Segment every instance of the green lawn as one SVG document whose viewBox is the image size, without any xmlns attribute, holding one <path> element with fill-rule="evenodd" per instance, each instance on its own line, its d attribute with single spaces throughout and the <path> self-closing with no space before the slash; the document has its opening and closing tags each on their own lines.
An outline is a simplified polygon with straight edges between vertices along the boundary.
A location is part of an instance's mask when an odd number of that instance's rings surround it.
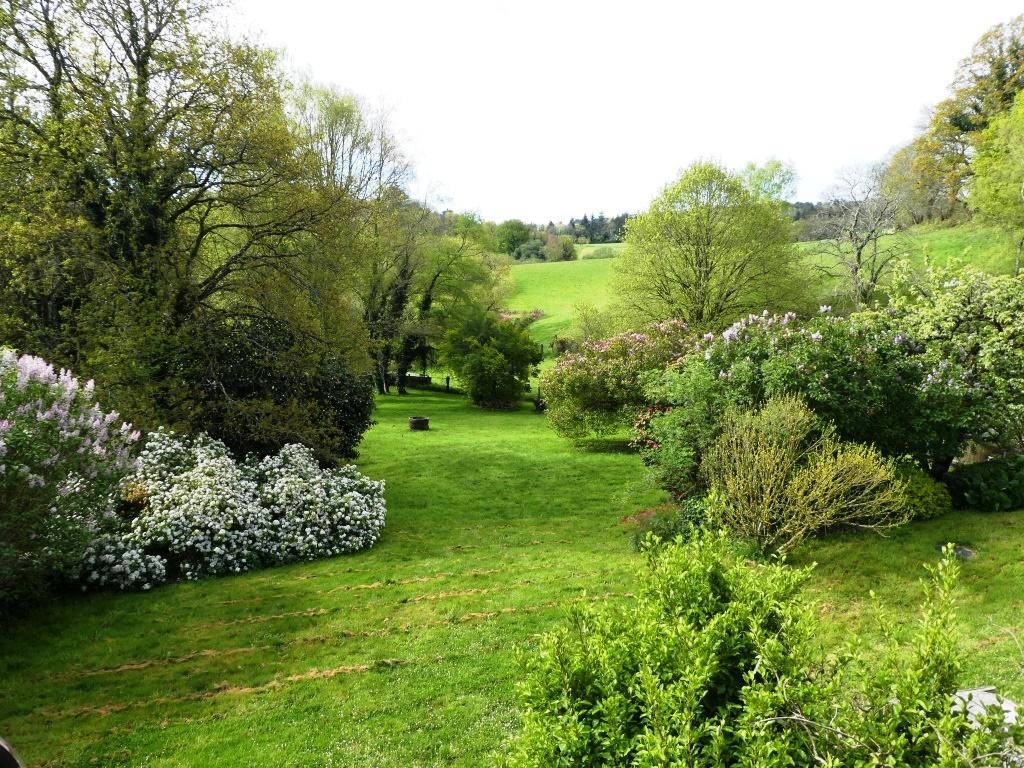
<svg viewBox="0 0 1024 768">
<path fill-rule="evenodd" d="M 160 589 L 150 594 L 72 596 L 44 608 L 0 639 L 0 730 L 33 765 L 270 766 L 479 766 L 514 728 L 515 647 L 559 621 L 563 603 L 585 594 L 621 593 L 629 589 L 632 558 L 621 517 L 660 498 L 639 486 L 643 470 L 636 456 L 611 452 L 578 452 L 553 434 L 531 407 L 512 413 L 484 413 L 457 396 L 420 393 L 384 398 L 362 448 L 361 470 L 386 481 L 389 516 L 385 535 L 375 549 L 353 556 Z M 432 417 L 430 432 L 409 432 L 406 418 L 421 413 Z"/>
<path fill-rule="evenodd" d="M 567 335 L 570 331 L 576 306 L 582 302 L 602 309 L 611 303 L 611 278 L 615 259 L 581 259 L 575 261 L 516 265 L 511 268 L 514 289 L 509 301 L 509 308 L 516 310 L 544 309 L 545 316 L 531 325 L 531 333 L 537 341 L 548 344 L 555 335 Z M 996 229 L 973 223 L 951 228 L 918 227 L 900 239 L 912 264 L 922 265 L 927 257 L 940 266 L 968 263 L 980 269 L 996 273 L 1009 273 L 1013 266 L 1013 249 Z M 816 243 L 799 243 L 798 247 L 805 253 L 808 266 L 812 268 L 821 263 L 821 258 L 813 254 Z M 822 291 L 821 302 L 833 302 L 832 289 L 826 286 Z M 586 245 L 576 247 L 579 255 L 603 246 Z M 622 248 L 621 244 L 613 244 L 613 248 Z"/>
<path fill-rule="evenodd" d="M 536 263 L 517 265 L 511 268 L 514 290 L 509 302 L 509 308 L 515 310 L 543 309 L 546 315 L 529 326 L 535 339 L 547 346 L 556 335 L 567 335 L 573 320 L 574 310 L 577 305 L 584 303 L 600 308 L 606 307 L 610 300 L 610 282 L 615 259 L 589 259 L 564 262 Z"/>
<path fill-rule="evenodd" d="M 41 607 L 0 637 L 0 733 L 14 743 L 33 766 L 481 766 L 516 728 L 514 684 L 518 673 L 515 647 L 529 648 L 533 637 L 560 621 L 566 601 L 629 593 L 637 561 L 620 518 L 661 498 L 643 483 L 643 470 L 636 456 L 610 451 L 577 451 L 556 436 L 530 408 L 498 414 L 474 409 L 461 397 L 422 392 L 384 398 L 362 448 L 361 469 L 387 481 L 388 527 L 378 546 L 358 555 L 160 589 L 148 594 L 71 596 Z M 1024 566 L 1024 518 L 1018 514 L 960 514 L 902 529 L 885 538 L 869 535 L 830 539 L 798 552 L 795 563 L 819 562 L 810 587 L 824 621 L 820 637 L 829 647 L 858 633 L 871 643 L 873 610 L 866 593 L 874 588 L 884 609 L 912 619 L 922 562 L 937 560 L 934 544 L 951 538 L 973 544 L 979 557 L 964 564 L 960 622 L 972 655 L 964 684 L 994 684 L 1022 699 L 1021 654 L 1008 630 L 1020 625 Z M 409 432 L 405 420 L 414 413 L 431 416 L 430 432 Z"/>
</svg>

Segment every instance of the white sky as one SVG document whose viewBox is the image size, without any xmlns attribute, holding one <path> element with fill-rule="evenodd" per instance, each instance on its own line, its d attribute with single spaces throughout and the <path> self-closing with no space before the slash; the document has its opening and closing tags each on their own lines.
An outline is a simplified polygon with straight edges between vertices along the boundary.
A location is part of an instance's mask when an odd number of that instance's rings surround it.
<svg viewBox="0 0 1024 768">
<path fill-rule="evenodd" d="M 944 97 L 956 66 L 984 31 L 1022 11 L 1019 4 L 1005 0 L 742 2 L 737 0 L 507 1 L 410 0 L 234 0 L 232 27 L 286 53 L 290 68 L 358 95 L 384 111 L 416 169 L 415 193 L 436 206 L 475 212 L 494 221 L 514 217 L 538 223 L 603 212 L 609 215 L 640 210 L 689 162 L 708 157 L 735 168 L 775 156 L 794 165 L 799 178 L 797 200 L 818 200 L 842 167 L 875 161 L 914 136 L 928 107 Z"/>
</svg>

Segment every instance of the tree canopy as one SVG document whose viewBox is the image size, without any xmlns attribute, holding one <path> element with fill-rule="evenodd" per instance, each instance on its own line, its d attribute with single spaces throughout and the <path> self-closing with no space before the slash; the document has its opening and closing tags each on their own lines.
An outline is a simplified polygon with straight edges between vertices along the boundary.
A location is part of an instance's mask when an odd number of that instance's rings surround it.
<svg viewBox="0 0 1024 768">
<path fill-rule="evenodd" d="M 777 200 L 752 192 L 743 177 L 710 162 L 700 162 L 685 170 L 677 180 L 665 187 L 647 211 L 627 221 L 626 250 L 616 266 L 617 295 L 628 311 L 647 320 L 679 319 L 697 328 L 711 327 L 746 311 L 779 307 L 795 299 L 799 292 L 791 220 Z"/>
</svg>

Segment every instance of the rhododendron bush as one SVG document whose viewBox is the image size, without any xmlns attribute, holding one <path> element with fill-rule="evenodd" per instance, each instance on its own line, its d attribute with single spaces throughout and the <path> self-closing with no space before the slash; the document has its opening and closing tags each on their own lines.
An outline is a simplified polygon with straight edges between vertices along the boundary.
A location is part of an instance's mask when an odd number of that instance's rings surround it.
<svg viewBox="0 0 1024 768">
<path fill-rule="evenodd" d="M 322 470 L 310 449 L 297 444 L 287 445 L 276 455 L 236 463 L 223 443 L 203 435 L 188 440 L 160 430 L 150 436 L 140 456 L 137 470 L 124 479 L 114 501 L 113 524 L 94 540 L 82 563 L 81 576 L 87 585 L 146 589 L 164 581 L 239 572 L 258 567 L 338 555 L 367 548 L 376 542 L 385 523 L 384 484 L 364 477 L 351 466 Z"/>
<path fill-rule="evenodd" d="M 48 581 L 76 566 L 96 525 L 96 511 L 103 508 L 108 491 L 129 467 L 132 447 L 139 435 L 113 411 L 107 412 L 95 401 L 93 382 L 81 382 L 66 370 L 57 371 L 43 359 L 0 347 L 0 607 L 40 591 Z"/>
</svg>

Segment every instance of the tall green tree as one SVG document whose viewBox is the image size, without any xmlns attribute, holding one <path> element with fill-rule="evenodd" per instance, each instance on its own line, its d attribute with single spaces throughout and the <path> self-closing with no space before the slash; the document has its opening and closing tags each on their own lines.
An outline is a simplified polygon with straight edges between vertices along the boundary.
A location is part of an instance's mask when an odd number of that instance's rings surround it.
<svg viewBox="0 0 1024 768">
<path fill-rule="evenodd" d="M 543 355 L 540 347 L 520 323 L 502 320 L 493 313 L 472 308 L 464 314 L 461 322 L 446 333 L 440 345 L 441 359 L 457 376 L 466 388 L 471 399 L 476 404 L 492 408 L 513 408 L 523 396 L 534 366 L 538 365 Z"/>
<path fill-rule="evenodd" d="M 202 0 L 93 0 L 71 3 L 54 0 L 11 0 L 0 14 L 0 169 L 8 178 L 32 178 L 28 187 L 5 189 L 1 205 L 5 219 L 40 223 L 47 208 L 57 213 L 45 242 L 29 251 L 10 241 L 0 257 L 10 278 L 0 288 L 7 311 L 18 316 L 10 327 L 24 332 L 11 340 L 30 350 L 52 340 L 61 362 L 72 356 L 80 369 L 102 377 L 124 404 L 130 393 L 148 392 L 130 403 L 130 409 L 144 421 L 175 406 L 172 364 L 177 343 L 193 322 L 251 308 L 238 306 L 240 284 L 255 274 L 285 270 L 303 255 L 296 239 L 332 206 L 310 186 L 310 155 L 284 109 L 283 86 L 272 55 L 257 47 L 229 42 L 212 35 L 211 7 Z M 42 303 L 25 294 L 26 261 L 51 277 Z"/>
<path fill-rule="evenodd" d="M 914 167 L 923 185 L 937 191 L 937 208 L 948 215 L 962 206 L 972 169 L 972 141 L 998 115 L 1011 107 L 1017 94 L 1024 90 L 1024 14 L 989 29 L 976 43 L 971 52 L 959 65 L 951 86 L 951 95 L 936 106 L 926 131 L 914 143 Z"/>
<path fill-rule="evenodd" d="M 629 219 L 626 228 L 626 250 L 616 263 L 616 288 L 620 302 L 636 316 L 647 320 L 680 319 L 697 328 L 708 328 L 733 320 L 738 313 L 767 308 L 781 308 L 800 295 L 791 221 L 779 201 L 751 192 L 743 177 L 712 163 L 702 162 L 690 167 L 674 182 L 665 187 L 647 211 Z"/>
<path fill-rule="evenodd" d="M 495 234 L 497 247 L 499 251 L 512 255 L 520 246 L 528 242 L 534 236 L 531 227 L 518 219 L 513 219 L 505 221 L 498 225 Z"/>
<path fill-rule="evenodd" d="M 974 162 L 974 172 L 969 199 L 971 207 L 983 217 L 1004 229 L 1013 241 L 1016 254 L 1014 274 L 1020 273 L 1022 251 L 1024 251 L 1024 97 L 1019 97 L 1012 109 L 996 117 L 980 134 L 977 141 L 978 152 Z"/>
</svg>

